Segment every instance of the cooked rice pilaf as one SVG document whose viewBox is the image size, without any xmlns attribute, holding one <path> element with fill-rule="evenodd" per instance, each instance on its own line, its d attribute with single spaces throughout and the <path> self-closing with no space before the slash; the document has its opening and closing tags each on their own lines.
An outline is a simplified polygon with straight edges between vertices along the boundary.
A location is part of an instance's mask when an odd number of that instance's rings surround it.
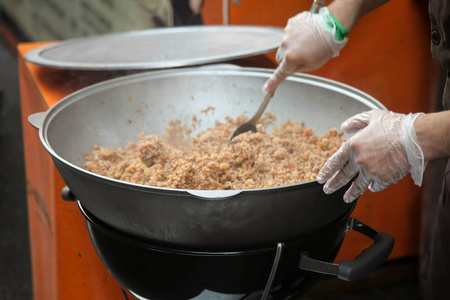
<svg viewBox="0 0 450 300">
<path fill-rule="evenodd" d="M 109 148 L 96 145 L 90 154 L 86 156 L 85 168 L 94 173 L 108 177 L 133 183 L 157 187 L 180 189 L 209 190 L 250 189 L 272 187 L 294 184 L 316 179 L 318 172 L 329 157 L 338 150 L 342 143 L 339 133 L 334 129 L 323 135 L 317 137 L 311 128 L 294 121 L 288 121 L 276 126 L 271 134 L 265 131 L 266 126 L 276 118 L 267 112 L 260 124 L 256 133 L 249 132 L 239 135 L 229 144 L 228 140 L 235 127 L 246 119 L 243 115 L 234 120 L 228 117 L 226 122 L 217 122 L 215 127 L 207 130 L 190 139 L 185 137 L 179 121 L 172 121 L 167 127 L 168 134 L 162 137 L 140 134 L 138 142 L 129 142 L 125 148 Z"/>
</svg>

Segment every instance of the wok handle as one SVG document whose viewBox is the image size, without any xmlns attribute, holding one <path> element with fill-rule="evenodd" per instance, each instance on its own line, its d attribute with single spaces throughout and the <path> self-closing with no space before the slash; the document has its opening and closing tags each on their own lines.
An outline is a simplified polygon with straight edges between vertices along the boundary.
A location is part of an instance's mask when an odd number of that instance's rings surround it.
<svg viewBox="0 0 450 300">
<path fill-rule="evenodd" d="M 374 244 L 360 253 L 355 259 L 350 261 L 342 260 L 339 265 L 339 271 L 337 277 L 347 281 L 351 281 L 362 277 L 376 269 L 382 264 L 384 263 L 391 253 L 395 242 L 394 237 L 384 232 L 377 232 L 362 222 L 354 218 L 350 218 L 350 228 L 374 240 Z"/>
<path fill-rule="evenodd" d="M 395 241 L 394 237 L 386 233 L 376 231 L 367 225 L 355 218 L 350 218 L 348 221 L 348 228 L 356 231 L 372 239 L 375 242 L 371 246 L 364 250 L 352 261 L 343 260 L 338 264 L 334 264 L 313 259 L 305 254 L 301 255 L 299 267 L 301 269 L 336 276 L 341 279 L 348 281 L 359 279 L 378 268 L 382 264 L 386 261 L 392 251 Z"/>
<path fill-rule="evenodd" d="M 42 126 L 44 122 L 47 112 L 37 112 L 39 113 L 34 113 L 28 116 L 28 120 L 31 125 L 37 129 L 40 129 Z"/>
<path fill-rule="evenodd" d="M 73 194 L 69 188 L 70 187 L 65 186 L 62 190 L 61 194 L 63 199 L 64 200 L 69 202 L 73 202 L 77 201 L 77 199 L 74 194 Z"/>
<path fill-rule="evenodd" d="M 187 193 L 192 196 L 196 197 L 200 199 L 208 199 L 206 200 L 215 199 L 217 200 L 224 199 L 236 196 L 243 192 L 241 191 L 243 190 L 187 190 Z"/>
</svg>

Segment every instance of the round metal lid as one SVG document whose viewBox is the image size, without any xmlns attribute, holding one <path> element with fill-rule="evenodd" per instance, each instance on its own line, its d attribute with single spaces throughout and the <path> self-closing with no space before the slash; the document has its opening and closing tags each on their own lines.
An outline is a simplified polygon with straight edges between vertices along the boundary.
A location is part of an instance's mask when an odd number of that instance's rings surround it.
<svg viewBox="0 0 450 300">
<path fill-rule="evenodd" d="M 234 59 L 262 54 L 276 49 L 280 46 L 283 36 L 283 29 L 274 27 L 250 26 L 190 26 L 136 31 L 73 39 L 63 41 L 29 51 L 25 56 L 26 61 L 46 67 L 82 70 L 118 70 L 159 69 L 170 68 L 220 62 Z"/>
</svg>

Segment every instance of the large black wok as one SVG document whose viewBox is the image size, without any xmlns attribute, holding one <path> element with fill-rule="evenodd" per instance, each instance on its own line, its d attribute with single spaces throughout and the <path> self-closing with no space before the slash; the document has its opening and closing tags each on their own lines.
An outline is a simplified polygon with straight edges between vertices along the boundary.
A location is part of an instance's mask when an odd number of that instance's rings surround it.
<svg viewBox="0 0 450 300">
<path fill-rule="evenodd" d="M 67 96 L 46 112 L 34 114 L 29 117 L 31 124 L 39 129 L 41 142 L 51 155 L 61 175 L 73 194 L 90 213 L 112 228 L 129 235 L 168 245 L 208 250 L 245 249 L 292 239 L 315 231 L 329 224 L 350 210 L 351 206 L 342 201 L 343 190 L 326 196 L 316 181 L 274 188 L 227 191 L 180 190 L 150 187 L 128 183 L 96 175 L 84 169 L 84 154 L 90 152 L 95 143 L 104 146 L 124 146 L 129 141 L 136 141 L 139 133 L 160 135 L 166 132 L 164 128 L 171 119 L 190 120 L 195 113 L 202 121 L 199 131 L 213 126 L 215 121 L 244 112 L 249 115 L 255 111 L 263 98 L 262 85 L 274 70 L 220 66 L 185 69 L 137 74 L 123 77 L 93 85 Z M 345 119 L 357 113 L 371 109 L 384 109 L 383 105 L 368 95 L 356 89 L 337 82 L 309 75 L 297 75 L 291 77 L 279 87 L 267 110 L 272 110 L 277 117 L 277 123 L 286 120 L 304 121 L 319 134 L 340 126 Z M 209 107 L 216 108 L 206 114 L 199 113 Z"/>
</svg>

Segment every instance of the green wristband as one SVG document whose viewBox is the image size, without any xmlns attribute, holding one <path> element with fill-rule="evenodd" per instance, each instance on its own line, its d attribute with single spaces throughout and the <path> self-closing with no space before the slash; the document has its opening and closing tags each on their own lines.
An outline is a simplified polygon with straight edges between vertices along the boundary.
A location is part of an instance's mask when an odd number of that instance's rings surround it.
<svg viewBox="0 0 450 300">
<path fill-rule="evenodd" d="M 345 39 L 345 38 L 348 34 L 348 32 L 335 18 L 330 12 L 328 12 L 330 19 L 326 19 L 327 26 L 331 29 L 335 28 L 335 35 L 337 39 L 341 41 Z"/>
</svg>

